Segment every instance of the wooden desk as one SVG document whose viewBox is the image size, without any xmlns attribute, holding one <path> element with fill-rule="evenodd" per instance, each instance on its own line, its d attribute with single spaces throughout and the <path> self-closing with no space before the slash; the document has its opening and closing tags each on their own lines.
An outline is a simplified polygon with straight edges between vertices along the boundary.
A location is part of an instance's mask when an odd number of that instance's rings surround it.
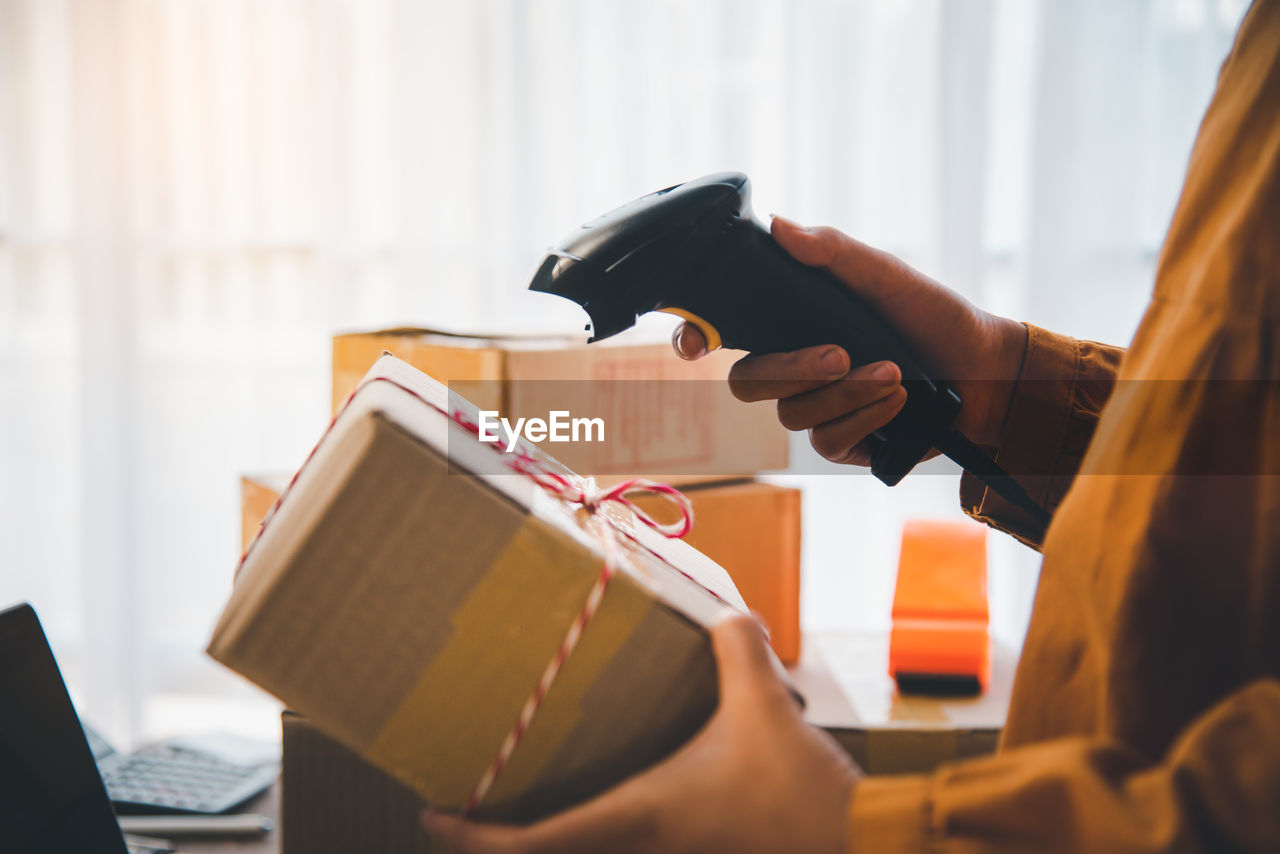
<svg viewBox="0 0 1280 854">
<path fill-rule="evenodd" d="M 940 763 L 994 752 L 1006 717 L 1018 655 L 1003 644 L 992 643 L 992 676 L 985 693 L 973 696 L 934 696 L 900 693 L 888 672 L 888 635 L 881 633 L 807 633 L 801 661 L 789 670 L 794 683 L 807 700 L 805 718 L 825 730 L 870 774 L 892 774 L 930 771 Z"/>
</svg>

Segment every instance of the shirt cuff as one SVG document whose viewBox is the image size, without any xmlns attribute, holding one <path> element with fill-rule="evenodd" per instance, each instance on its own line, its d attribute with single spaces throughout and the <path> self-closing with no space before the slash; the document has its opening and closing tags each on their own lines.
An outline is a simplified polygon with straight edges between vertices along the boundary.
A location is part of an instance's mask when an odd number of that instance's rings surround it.
<svg viewBox="0 0 1280 854">
<path fill-rule="evenodd" d="M 879 852 L 926 852 L 931 840 L 932 807 L 929 777 L 917 775 L 866 777 L 853 786 L 847 810 L 846 851 L 850 854 L 865 854 Z"/>
<path fill-rule="evenodd" d="M 1052 513 L 1067 493 L 1087 449 L 1103 406 L 1110 394 L 1123 350 L 1055 334 L 1029 324 L 1027 348 L 996 456 L 997 463 L 1022 486 L 1036 502 Z M 960 501 L 966 514 L 1006 532 L 1036 548 L 1044 536 L 1044 527 L 1027 513 L 987 488 L 976 476 L 966 472 L 961 479 Z"/>
</svg>

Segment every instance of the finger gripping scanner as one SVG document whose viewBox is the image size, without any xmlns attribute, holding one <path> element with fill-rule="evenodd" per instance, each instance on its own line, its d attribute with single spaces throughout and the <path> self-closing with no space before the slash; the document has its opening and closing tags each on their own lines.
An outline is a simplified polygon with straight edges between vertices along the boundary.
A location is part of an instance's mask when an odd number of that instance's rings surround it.
<svg viewBox="0 0 1280 854">
<path fill-rule="evenodd" d="M 700 328 L 712 350 L 722 346 L 758 354 L 791 351 L 815 345 L 834 344 L 846 349 L 854 366 L 888 359 L 899 366 L 908 399 L 896 417 L 867 439 L 873 475 L 892 487 L 934 447 L 984 479 L 992 488 L 1043 522 L 1049 515 L 981 451 L 952 426 L 962 400 L 946 383 L 932 379 L 902 337 L 873 307 L 827 270 L 799 263 L 781 248 L 750 210 L 750 181 L 745 174 L 725 171 L 648 194 L 587 223 L 549 251 L 529 286 L 531 290 L 555 294 L 577 302 L 590 314 L 591 341 L 599 341 L 633 326 L 639 314 L 657 310 L 679 315 Z"/>
</svg>

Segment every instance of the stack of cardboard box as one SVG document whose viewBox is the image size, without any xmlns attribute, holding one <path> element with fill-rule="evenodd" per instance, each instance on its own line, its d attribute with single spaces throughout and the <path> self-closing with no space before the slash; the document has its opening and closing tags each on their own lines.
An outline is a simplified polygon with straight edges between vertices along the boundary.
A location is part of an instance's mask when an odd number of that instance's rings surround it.
<svg viewBox="0 0 1280 854">
<path fill-rule="evenodd" d="M 686 543 L 637 523 L 623 505 L 583 501 L 589 482 L 525 442 L 515 457 L 481 443 L 472 428 L 478 411 L 405 362 L 386 356 L 335 420 L 288 488 L 249 552 L 207 648 L 213 657 L 306 715 L 330 735 L 444 810 L 473 805 L 477 817 L 524 821 L 568 807 L 648 766 L 686 741 L 715 710 L 715 666 L 707 633 L 727 612 L 747 610 L 725 570 Z"/>
<path fill-rule="evenodd" d="M 550 446 L 555 456 L 606 484 L 637 475 L 680 485 L 693 506 L 696 527 L 687 540 L 728 570 L 749 606 L 764 619 L 779 657 L 788 664 L 799 660 L 800 492 L 755 480 L 757 472 L 786 468 L 788 441 L 770 405 L 746 405 L 734 400 L 723 383 L 734 354 L 719 353 L 693 364 L 679 361 L 667 343 L 625 346 L 589 345 L 565 339 L 457 336 L 426 330 L 401 329 L 334 337 L 333 398 L 335 412 L 341 408 L 375 360 L 388 351 L 478 404 L 511 419 L 545 416 L 556 409 L 602 417 L 611 430 L 610 442 Z M 361 851 L 430 849 L 427 842 L 409 843 L 405 826 L 422 804 L 415 794 L 373 768 L 300 715 L 286 714 L 282 827 L 285 851 L 321 852 L 343 848 L 343 840 L 361 839 Z M 282 476 L 247 476 L 242 479 L 242 533 L 247 546 L 288 480 Z M 670 510 L 640 498 L 642 508 L 659 517 Z"/>
<path fill-rule="evenodd" d="M 786 665 L 800 657 L 799 595 L 801 543 L 801 491 L 759 481 L 756 474 L 788 467 L 788 438 L 769 404 L 745 404 L 733 398 L 724 382 L 731 364 L 740 355 L 722 350 L 692 364 L 676 358 L 669 344 L 589 344 L 562 336 L 468 336 L 423 329 L 396 329 L 339 334 L 333 338 L 332 403 L 336 413 L 382 353 L 390 353 L 441 382 L 483 410 L 493 410 L 512 421 L 572 408 L 575 414 L 603 417 L 607 441 L 543 445 L 562 463 L 607 485 L 637 475 L 679 486 L 694 506 L 695 526 L 687 541 L 727 569 L 749 606 L 767 625 L 775 651 Z M 246 547 L 288 477 L 269 474 L 242 477 L 242 536 Z M 653 499 L 637 503 L 660 515 Z"/>
</svg>

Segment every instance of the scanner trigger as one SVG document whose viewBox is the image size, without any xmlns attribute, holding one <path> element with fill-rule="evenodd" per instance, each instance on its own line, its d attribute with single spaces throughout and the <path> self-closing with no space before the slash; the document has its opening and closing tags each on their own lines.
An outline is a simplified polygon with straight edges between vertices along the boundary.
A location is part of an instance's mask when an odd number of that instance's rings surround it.
<svg viewBox="0 0 1280 854">
<path fill-rule="evenodd" d="M 723 345 L 720 333 L 712 324 L 694 313 L 682 308 L 671 306 L 666 306 L 655 310 L 677 316 L 692 324 L 701 332 L 707 343 L 707 351 L 711 352 L 720 349 Z"/>
</svg>

